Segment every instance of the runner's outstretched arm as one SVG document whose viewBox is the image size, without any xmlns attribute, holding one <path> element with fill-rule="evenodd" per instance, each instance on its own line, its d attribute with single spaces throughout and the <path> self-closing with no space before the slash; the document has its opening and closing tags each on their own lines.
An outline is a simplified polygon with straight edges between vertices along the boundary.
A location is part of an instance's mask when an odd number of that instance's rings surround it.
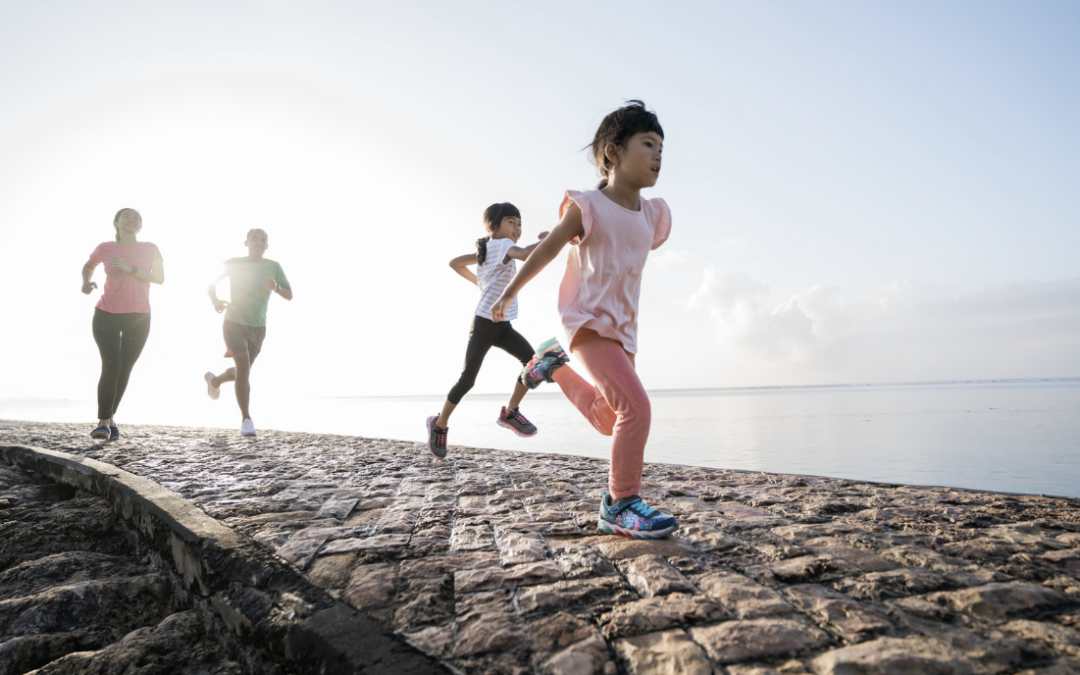
<svg viewBox="0 0 1080 675">
<path fill-rule="evenodd" d="M 574 238 L 584 235 L 581 210 L 576 204 L 572 204 L 565 213 L 561 222 L 545 237 L 531 253 L 518 272 L 503 291 L 499 299 L 491 307 L 492 321 L 498 322 L 503 320 L 506 309 L 522 288 L 557 256 L 564 246 Z"/>
</svg>

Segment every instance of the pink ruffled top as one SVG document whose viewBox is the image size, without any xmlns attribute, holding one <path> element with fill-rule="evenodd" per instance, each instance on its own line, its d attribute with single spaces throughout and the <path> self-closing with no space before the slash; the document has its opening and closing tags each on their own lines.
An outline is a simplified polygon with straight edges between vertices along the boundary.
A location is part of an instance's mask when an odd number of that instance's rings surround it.
<svg viewBox="0 0 1080 675">
<path fill-rule="evenodd" d="M 627 352 L 637 353 L 636 337 L 638 306 L 642 273 L 649 251 L 657 248 L 668 239 L 671 229 L 671 212 L 663 199 L 641 199 L 639 211 L 633 211 L 615 203 L 598 190 L 584 192 L 568 191 L 560 208 L 560 220 L 571 203 L 576 203 L 581 210 L 584 235 L 572 241 L 565 274 L 559 289 L 559 310 L 571 343 L 578 330 L 588 328 L 607 338 L 619 341 Z"/>
</svg>

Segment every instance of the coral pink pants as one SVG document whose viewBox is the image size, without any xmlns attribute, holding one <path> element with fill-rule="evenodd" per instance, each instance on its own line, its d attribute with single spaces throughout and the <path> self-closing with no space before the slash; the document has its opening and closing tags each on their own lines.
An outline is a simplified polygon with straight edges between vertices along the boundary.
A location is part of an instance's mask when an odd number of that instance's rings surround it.
<svg viewBox="0 0 1080 675">
<path fill-rule="evenodd" d="M 582 362 L 596 381 L 596 387 L 592 386 L 569 367 L 563 366 L 555 371 L 553 378 L 570 400 L 601 434 L 612 436 L 609 485 L 612 501 L 638 494 L 641 488 L 644 451 L 651 425 L 651 406 L 645 390 L 636 373 L 633 354 L 625 351 L 620 342 L 602 337 L 594 331 L 582 328 L 574 337 L 570 350 Z"/>
</svg>

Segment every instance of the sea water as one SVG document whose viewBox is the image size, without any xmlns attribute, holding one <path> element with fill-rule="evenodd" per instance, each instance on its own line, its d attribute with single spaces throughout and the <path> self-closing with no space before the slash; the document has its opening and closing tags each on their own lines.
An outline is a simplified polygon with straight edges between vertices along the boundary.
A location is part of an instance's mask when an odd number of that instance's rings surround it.
<svg viewBox="0 0 1080 675">
<path fill-rule="evenodd" d="M 891 482 L 1080 497 L 1080 378 L 662 391 L 650 392 L 653 421 L 645 461 L 772 472 L 807 474 Z M 505 396 L 468 394 L 450 420 L 450 453 L 454 445 L 608 457 L 610 439 L 597 433 L 557 390 L 550 387 L 528 395 L 521 409 L 540 430 L 534 438 L 521 438 L 494 423 Z M 425 418 L 440 411 L 443 396 L 271 399 L 254 401 L 258 428 L 426 441 Z M 228 384 L 217 403 L 203 397 L 184 406 L 152 407 L 130 397 L 124 401 L 124 422 L 219 427 L 239 426 Z M 0 399 L 0 419 L 87 422 L 90 431 L 94 407 L 91 401 L 44 401 Z"/>
</svg>

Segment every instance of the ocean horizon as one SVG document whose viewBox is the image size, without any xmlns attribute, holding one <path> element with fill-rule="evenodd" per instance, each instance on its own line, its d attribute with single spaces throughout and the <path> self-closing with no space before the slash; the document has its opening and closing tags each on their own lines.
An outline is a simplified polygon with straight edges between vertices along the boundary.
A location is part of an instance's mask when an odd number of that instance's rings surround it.
<svg viewBox="0 0 1080 675">
<path fill-rule="evenodd" d="M 645 459 L 652 462 L 1001 491 L 1080 497 L 1080 377 L 1063 377 L 652 390 L 653 423 Z M 256 389 L 251 413 L 259 429 L 426 441 L 424 421 L 440 409 L 445 395 L 298 397 L 271 396 L 266 385 Z M 529 393 L 521 409 L 541 430 L 534 438 L 521 438 L 494 423 L 506 394 L 468 394 L 451 418 L 449 444 L 463 446 L 608 457 L 609 439 L 596 432 L 556 388 Z M 165 407 L 140 400 L 136 383 L 117 417 L 118 423 L 227 428 L 239 425 L 239 416 L 228 385 L 217 402 L 208 400 L 204 387 Z M 87 422 L 89 432 L 95 408 L 91 399 L 9 398 L 0 400 L 0 419 L 46 422 Z"/>
</svg>

